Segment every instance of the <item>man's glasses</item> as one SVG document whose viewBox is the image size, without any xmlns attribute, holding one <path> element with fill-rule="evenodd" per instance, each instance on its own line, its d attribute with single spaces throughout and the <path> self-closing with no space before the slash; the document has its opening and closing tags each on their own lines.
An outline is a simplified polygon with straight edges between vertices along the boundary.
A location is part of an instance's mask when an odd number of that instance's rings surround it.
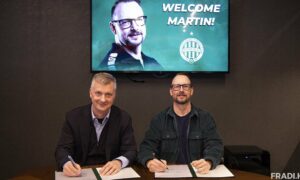
<svg viewBox="0 0 300 180">
<path fill-rule="evenodd" d="M 190 84 L 172 84 L 171 87 L 173 91 L 180 91 L 181 89 L 181 88 L 186 91 L 189 90 L 191 90 L 189 89 L 193 86 Z"/>
<path fill-rule="evenodd" d="M 135 21 L 135 23 L 139 26 L 144 26 L 146 22 L 147 16 L 139 16 L 141 17 L 137 17 L 136 19 L 127 19 L 113 20 L 110 22 L 114 23 L 118 23 L 119 25 L 122 29 L 126 29 L 132 26 L 133 21 Z"/>
</svg>

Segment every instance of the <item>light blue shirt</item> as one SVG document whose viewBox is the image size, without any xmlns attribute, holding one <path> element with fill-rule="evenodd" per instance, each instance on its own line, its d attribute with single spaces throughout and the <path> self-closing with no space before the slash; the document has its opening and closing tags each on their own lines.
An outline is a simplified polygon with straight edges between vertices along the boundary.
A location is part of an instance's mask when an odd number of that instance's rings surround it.
<svg viewBox="0 0 300 180">
<path fill-rule="evenodd" d="M 99 141 L 101 134 L 110 116 L 110 109 L 109 111 L 105 117 L 104 118 L 102 122 L 103 123 L 99 123 L 98 119 L 97 119 L 92 110 L 92 107 L 91 110 L 92 118 L 96 133 L 97 137 L 97 141 Z M 129 160 L 127 158 L 123 156 L 118 156 L 120 157 L 114 158 L 120 160 L 122 163 L 121 167 L 123 168 L 125 167 L 129 164 Z"/>
</svg>

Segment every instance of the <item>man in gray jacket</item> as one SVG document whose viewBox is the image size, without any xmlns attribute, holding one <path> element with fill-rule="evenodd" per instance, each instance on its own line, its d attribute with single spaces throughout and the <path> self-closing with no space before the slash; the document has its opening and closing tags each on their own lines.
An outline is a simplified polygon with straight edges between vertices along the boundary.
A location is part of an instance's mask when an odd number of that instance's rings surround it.
<svg viewBox="0 0 300 180">
<path fill-rule="evenodd" d="M 138 154 L 138 161 L 149 169 L 150 172 L 160 172 L 165 171 L 167 167 L 167 163 L 176 164 L 190 164 L 196 168 L 198 172 L 204 174 L 215 168 L 220 163 L 223 152 L 223 144 L 216 130 L 216 126 L 212 116 L 207 112 L 193 106 L 191 102 L 191 98 L 194 90 L 190 79 L 187 74 L 179 73 L 173 78 L 170 90 L 170 94 L 173 99 L 173 105 L 155 116 L 151 122 L 150 126 L 145 135 L 145 137 L 140 146 L 140 150 Z"/>
</svg>

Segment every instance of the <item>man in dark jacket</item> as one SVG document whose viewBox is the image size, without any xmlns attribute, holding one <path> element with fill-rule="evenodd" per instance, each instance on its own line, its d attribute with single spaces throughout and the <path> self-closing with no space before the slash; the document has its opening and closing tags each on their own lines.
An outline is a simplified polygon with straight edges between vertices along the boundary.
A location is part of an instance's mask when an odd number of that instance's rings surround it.
<svg viewBox="0 0 300 180">
<path fill-rule="evenodd" d="M 219 164 L 223 153 L 223 144 L 216 130 L 216 126 L 212 116 L 207 112 L 195 107 L 191 103 L 191 98 L 194 90 L 190 79 L 187 74 L 179 73 L 173 78 L 170 90 L 170 94 L 173 99 L 173 105 L 160 113 L 154 117 L 147 132 L 146 132 L 145 137 L 140 146 L 140 151 L 138 154 L 138 161 L 145 166 L 152 172 L 161 172 L 166 170 L 167 166 L 167 162 L 173 164 L 186 164 L 191 163 L 192 166 L 196 168 L 199 173 L 207 173 Z"/>
<path fill-rule="evenodd" d="M 81 172 L 81 166 L 105 164 L 99 174 L 106 175 L 110 175 L 119 172 L 121 168 L 125 167 L 133 162 L 136 157 L 137 149 L 133 131 L 131 118 L 126 112 L 115 106 L 113 104 L 116 94 L 116 79 L 111 75 L 107 73 L 99 73 L 94 75 L 91 83 L 90 92 L 91 104 L 76 108 L 67 113 L 65 122 L 55 152 L 55 156 L 59 170 L 63 170 L 64 175 L 69 176 L 78 176 Z"/>
</svg>

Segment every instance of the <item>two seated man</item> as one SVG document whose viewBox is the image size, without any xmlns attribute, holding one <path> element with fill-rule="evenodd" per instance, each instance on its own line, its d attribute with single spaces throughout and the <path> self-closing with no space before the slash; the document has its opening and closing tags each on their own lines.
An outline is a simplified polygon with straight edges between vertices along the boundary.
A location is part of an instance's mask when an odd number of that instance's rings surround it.
<svg viewBox="0 0 300 180">
<path fill-rule="evenodd" d="M 116 80 L 111 74 L 105 73 L 98 73 L 93 76 L 89 92 L 91 103 L 87 105 L 76 108 L 66 114 L 66 120 L 63 126 L 60 138 L 56 147 L 55 156 L 58 168 L 67 176 L 78 176 L 81 172 L 81 166 L 95 165 L 104 164 L 100 174 L 105 175 L 111 175 L 117 173 L 123 168 L 133 164 L 137 158 L 138 162 L 148 168 L 150 172 L 162 172 L 166 170 L 168 164 L 186 164 L 190 163 L 196 168 L 199 173 L 208 173 L 210 169 L 214 169 L 220 162 L 223 152 L 223 144 L 221 139 L 216 130 L 216 126 L 212 116 L 207 112 L 196 107 L 190 102 L 193 95 L 194 89 L 190 78 L 187 74 L 179 73 L 173 77 L 169 92 L 173 100 L 172 105 L 158 114 L 153 118 L 141 144 L 138 153 L 132 125 L 132 120 L 129 114 L 113 104 L 116 96 L 117 85 Z M 73 157 L 75 164 L 69 158 Z"/>
</svg>

